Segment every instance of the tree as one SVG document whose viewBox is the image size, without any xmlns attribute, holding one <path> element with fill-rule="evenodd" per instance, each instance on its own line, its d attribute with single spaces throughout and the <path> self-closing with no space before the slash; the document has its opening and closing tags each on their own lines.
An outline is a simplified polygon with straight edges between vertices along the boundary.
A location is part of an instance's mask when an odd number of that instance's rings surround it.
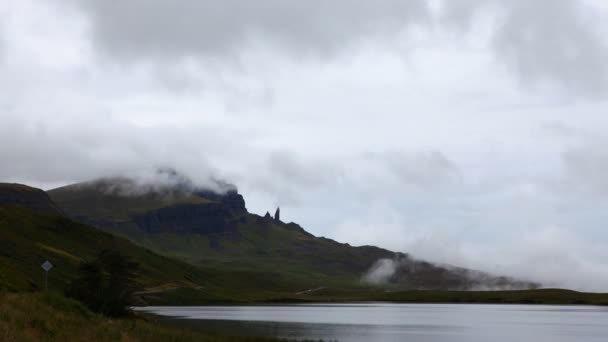
<svg viewBox="0 0 608 342">
<path fill-rule="evenodd" d="M 76 299 L 82 302 L 93 311 L 109 316 L 121 316 L 127 314 L 129 310 L 129 306 L 133 304 L 133 294 L 139 289 L 139 285 L 136 280 L 138 267 L 137 263 L 133 262 L 127 257 L 118 252 L 105 250 L 101 252 L 95 260 L 83 263 L 79 269 L 78 278 L 71 282 L 66 291 L 67 295 Z"/>
</svg>

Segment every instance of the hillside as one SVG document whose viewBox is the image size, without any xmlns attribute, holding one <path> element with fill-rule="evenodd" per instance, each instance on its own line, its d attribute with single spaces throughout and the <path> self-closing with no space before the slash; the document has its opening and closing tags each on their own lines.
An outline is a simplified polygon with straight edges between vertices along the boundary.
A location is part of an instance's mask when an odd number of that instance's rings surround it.
<svg viewBox="0 0 608 342">
<path fill-rule="evenodd" d="M 6 183 L 0 183 L 0 206 L 13 206 L 31 209 L 57 215 L 63 215 L 63 213 L 56 204 L 52 202 L 45 191 L 20 184 Z"/>
<path fill-rule="evenodd" d="M 397 260 L 396 274 L 385 279 L 388 285 L 406 289 L 444 289 L 467 290 L 485 287 L 498 288 L 530 288 L 538 285 L 502 277 L 496 277 L 459 268 L 441 266 L 416 260 L 405 254 L 370 246 L 355 247 L 328 239 L 314 236 L 295 223 L 285 223 L 268 215 L 262 217 L 248 212 L 243 199 L 234 186 L 225 186 L 228 190 L 222 193 L 195 186 L 188 180 L 174 173 L 168 175 L 171 181 L 160 184 L 144 184 L 128 179 L 105 179 L 72 185 L 49 191 L 50 197 L 73 219 L 128 238 L 136 243 L 162 254 L 179 258 L 193 264 L 222 270 L 271 272 L 279 274 L 281 278 L 315 287 L 360 285 L 364 275 L 380 260 Z"/>
<path fill-rule="evenodd" d="M 21 190 L 39 194 L 36 199 L 32 198 L 35 208 L 28 208 L 24 201 L 18 198 L 15 203 L 3 203 L 0 207 L 0 291 L 36 291 L 44 288 L 44 273 L 40 266 L 45 260 L 49 260 L 55 267 L 49 272 L 49 290 L 63 291 L 68 283 L 76 277 L 78 268 L 81 262 L 94 259 L 102 250 L 116 250 L 129 257 L 140 265 L 138 280 L 144 290 L 137 295 L 143 303 L 163 303 L 167 304 L 184 303 L 216 303 L 261 301 L 288 296 L 314 285 L 317 281 L 300 278 L 293 279 L 280 272 L 270 270 L 246 269 L 225 269 L 210 265 L 194 266 L 185 262 L 163 256 L 123 238 L 81 223 L 75 222 L 65 216 L 35 209 L 46 200 L 45 208 L 53 205 L 45 192 L 19 184 Z M 6 190 L 7 184 L 0 187 Z"/>
<path fill-rule="evenodd" d="M 45 260 L 49 260 L 55 267 L 49 272 L 49 289 L 62 290 L 69 281 L 75 277 L 79 264 L 85 260 L 91 260 L 104 249 L 116 250 L 130 257 L 141 266 L 139 280 L 145 288 L 154 288 L 170 286 L 191 287 L 200 286 L 208 275 L 200 269 L 183 262 L 170 259 L 138 246 L 127 240 L 73 221 L 57 213 L 57 210 L 47 210 L 54 206 L 43 191 L 19 185 L 19 191 L 26 194 L 23 198 L 11 203 L 7 202 L 0 204 L 0 289 L 17 291 L 39 289 L 44 286 L 43 272 L 40 266 Z M 3 183 L 0 187 L 0 197 L 7 198 L 6 193 L 14 193 Z"/>
<path fill-rule="evenodd" d="M 177 257 L 194 264 L 226 270 L 280 272 L 287 278 L 305 284 L 315 285 L 357 280 L 378 258 L 393 258 L 393 252 L 374 247 L 356 248 L 327 239 L 314 237 L 296 224 L 292 223 L 287 224 L 268 217 L 261 217 L 247 212 L 242 196 L 233 190 L 220 194 L 208 190 L 193 188 L 186 183 L 181 183 L 162 186 L 139 186 L 135 181 L 115 178 L 77 184 L 49 191 L 51 198 L 60 205 L 72 219 L 89 224 L 111 233 L 124 236 L 139 244 L 165 255 Z"/>
</svg>

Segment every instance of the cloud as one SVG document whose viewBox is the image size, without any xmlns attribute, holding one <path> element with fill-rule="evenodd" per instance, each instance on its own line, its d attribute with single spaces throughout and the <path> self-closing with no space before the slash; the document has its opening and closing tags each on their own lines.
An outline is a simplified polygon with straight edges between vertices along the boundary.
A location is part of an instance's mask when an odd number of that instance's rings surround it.
<svg viewBox="0 0 608 342">
<path fill-rule="evenodd" d="M 426 189 L 438 187 L 451 184 L 459 181 L 460 176 L 460 172 L 456 164 L 445 156 L 441 151 L 434 150 L 414 153 L 406 153 L 402 151 L 388 151 L 381 153 L 371 153 L 366 155 L 367 157 L 364 162 L 372 164 L 377 163 L 385 167 L 390 174 L 407 185 L 412 185 Z"/>
<path fill-rule="evenodd" d="M 212 164 L 213 153 L 206 154 L 187 139 L 174 138 L 170 141 L 162 140 L 167 134 L 177 137 L 181 135 L 192 136 L 188 130 L 176 128 L 165 128 L 161 129 L 140 127 L 109 117 L 99 120 L 93 125 L 89 125 L 87 120 L 73 117 L 52 123 L 36 120 L 25 122 L 19 118 L 20 112 L 11 112 L 16 115 L 3 116 L 3 123 L 0 127 L 0 152 L 5 166 L 0 171 L 0 179 L 11 181 L 31 182 L 48 187 L 105 176 L 121 176 L 144 177 L 154 173 L 158 168 L 167 165 L 178 167 L 199 184 L 203 185 L 218 174 Z M 209 140 L 200 139 L 199 143 L 204 144 L 206 140 L 216 143 L 222 140 L 220 133 L 208 131 Z M 228 146 L 214 153 L 228 152 Z"/>
<path fill-rule="evenodd" d="M 198 182 L 215 177 L 235 183 L 246 198 L 249 210 L 260 214 L 280 204 L 283 218 L 298 222 L 309 231 L 354 244 L 372 244 L 412 253 L 419 257 L 495 271 L 531 274 L 543 263 L 534 254 L 534 242 L 524 243 L 516 238 L 557 226 L 560 237 L 578 242 L 563 264 L 587 271 L 564 273 L 582 278 L 579 282 L 557 277 L 559 264 L 548 278 L 570 284 L 592 283 L 595 266 L 602 270 L 600 247 L 608 245 L 605 173 L 606 119 L 605 65 L 597 62 L 605 53 L 603 9 L 588 11 L 590 1 L 441 1 L 379 1 L 258 1 L 250 4 L 244 1 L 129 1 L 116 5 L 106 1 L 58 1 L 25 0 L 0 2 L 0 29 L 4 37 L 4 58 L 0 65 L 0 180 L 24 182 L 47 188 L 106 175 L 152 173 L 158 166 L 171 166 Z M 527 255 L 535 261 L 510 269 L 494 267 Z M 583 247 L 588 242 L 596 243 L 593 253 Z"/>
<path fill-rule="evenodd" d="M 608 57 L 606 14 L 606 9 L 581 0 L 500 1 L 496 0 L 431 1 L 419 0 L 406 1 L 386 0 L 371 2 L 362 0 L 304 1 L 263 0 L 252 3 L 235 0 L 183 0 L 179 2 L 132 0 L 120 4 L 99 0 L 76 2 L 65 0 L 81 10 L 90 22 L 90 36 L 94 46 L 101 54 L 122 62 L 170 62 L 174 65 L 202 64 L 204 69 L 221 69 L 226 63 L 251 58 L 243 53 L 254 50 L 279 52 L 296 60 L 305 56 L 328 57 L 354 52 L 353 48 L 372 42 L 378 47 L 409 56 L 422 45 L 438 41 L 438 36 L 449 35 L 452 40 L 471 41 L 476 48 L 488 44 L 495 57 L 527 87 L 537 86 L 541 88 L 566 90 L 560 94 L 601 98 L 608 87 L 608 67 L 604 62 Z M 402 33 L 413 27 L 418 28 L 418 37 L 406 45 Z M 189 72 L 182 72 L 178 78 L 183 78 Z"/>
<path fill-rule="evenodd" d="M 473 242 L 475 232 L 457 233 L 427 224 L 418 228 L 409 224 L 401 217 L 402 223 L 386 224 L 383 215 L 387 214 L 391 216 L 390 211 L 382 211 L 371 221 L 358 221 L 352 219 L 335 230 L 340 237 L 352 236 L 349 241 L 355 244 L 380 244 L 398 251 L 406 252 L 417 259 L 449 264 L 499 275 L 509 276 L 523 280 L 539 282 L 545 287 L 558 287 L 584 291 L 605 292 L 608 287 L 608 263 L 605 241 L 595 241 L 586 233 L 575 227 L 555 226 L 544 226 L 528 227 L 524 230 L 512 226 L 510 231 L 499 232 L 500 242 L 489 240 L 482 242 Z M 395 265 L 392 260 L 379 260 L 363 278 L 372 283 L 383 283 L 392 275 Z M 490 231 L 495 232 L 503 227 L 486 227 Z"/>
<path fill-rule="evenodd" d="M 0 24 L 0 66 L 3 62 L 5 53 L 6 46 L 5 48 L 5 39 L 2 24 Z M 0 20 L 2 20 L 2 16 L 0 13 Z"/>
<path fill-rule="evenodd" d="M 426 20 L 428 14 L 426 2 L 421 0 L 402 1 L 396 0 L 381 0 L 372 2 L 361 0 L 338 0 L 329 2 L 320 0 L 303 1 L 264 0 L 253 2 L 245 2 L 237 0 L 182 0 L 174 3 L 161 0 L 132 0 L 118 4 L 100 0 L 77 2 L 90 17 L 92 23 L 91 32 L 96 45 L 102 51 L 120 59 L 128 61 L 143 59 L 178 59 L 192 57 L 218 57 L 234 55 L 246 46 L 259 43 L 273 45 L 287 50 L 294 55 L 327 55 L 367 38 L 376 38 L 401 30 L 404 26 Z"/>
<path fill-rule="evenodd" d="M 386 284 L 389 280 L 395 273 L 399 262 L 391 259 L 380 259 L 375 262 L 367 272 L 363 275 L 362 280 L 366 283 L 377 285 Z"/>
<path fill-rule="evenodd" d="M 603 242 L 593 241 L 576 229 L 562 226 L 548 226 L 537 228 L 514 238 L 494 252 L 486 248 L 475 251 L 469 249 L 468 264 L 473 265 L 481 265 L 480 258 L 486 258 L 485 263 L 491 263 L 495 265 L 494 272 L 519 276 L 542 281 L 545 287 L 562 287 L 585 291 L 605 292 L 608 287 L 608 257 Z"/>
<path fill-rule="evenodd" d="M 5 24 L 8 20 L 8 12 L 7 10 L 0 7 L 0 66 L 3 64 L 6 52 L 7 47 L 6 46 L 6 35 L 5 31 L 6 31 Z"/>
<path fill-rule="evenodd" d="M 597 200 L 601 200 L 608 197 L 608 179 L 606 176 L 608 173 L 608 153 L 605 148 L 608 141 L 604 138 L 595 137 L 586 139 L 583 142 L 569 148 L 562 153 L 562 158 L 564 166 L 564 176 L 563 180 L 558 186 L 559 189 L 565 191 L 567 195 L 582 198 L 593 198 Z"/>
<path fill-rule="evenodd" d="M 489 14 L 497 19 L 490 27 L 491 32 L 490 38 L 497 60 L 503 61 L 521 79 L 523 84 L 534 83 L 544 85 L 552 85 L 556 82 L 567 89 L 569 93 L 602 98 L 608 87 L 608 67 L 604 61 L 608 58 L 608 43 L 604 38 L 608 28 L 604 23 L 607 17 L 605 10 L 590 6 L 590 2 L 585 2 L 578 0 L 565 0 L 561 1 L 541 0 L 532 1 L 520 0 L 509 1 L 489 0 L 467 0 L 465 1 L 444 1 L 443 19 L 450 25 L 466 30 L 471 28 L 476 19 L 487 18 Z"/>
</svg>

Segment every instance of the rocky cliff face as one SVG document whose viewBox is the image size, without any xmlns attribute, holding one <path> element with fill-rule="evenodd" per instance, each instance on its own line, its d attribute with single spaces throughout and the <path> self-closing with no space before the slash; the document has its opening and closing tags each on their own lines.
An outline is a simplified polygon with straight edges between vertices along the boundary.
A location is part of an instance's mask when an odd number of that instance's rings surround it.
<svg viewBox="0 0 608 342">
<path fill-rule="evenodd" d="M 235 203 L 229 201 L 230 206 L 223 203 L 193 204 L 183 204 L 165 207 L 133 216 L 133 220 L 139 228 L 149 233 L 162 233 L 164 232 L 194 234 L 219 234 L 236 237 L 238 235 L 237 228 L 234 218 L 234 209 L 230 205 L 236 205 Z M 241 210 L 237 204 L 238 210 Z"/>
<path fill-rule="evenodd" d="M 63 215 L 63 212 L 54 204 L 46 193 L 42 190 L 19 184 L 0 183 L 0 206 L 4 206 L 8 205 L 13 206 L 17 206 L 58 215 Z"/>
<path fill-rule="evenodd" d="M 52 198 L 75 220 L 111 231 L 121 231 L 126 226 L 137 229 L 144 234 L 169 233 L 226 236 L 233 238 L 238 238 L 236 219 L 247 213 L 244 199 L 234 186 L 224 182 L 218 182 L 213 186 L 214 190 L 197 186 L 185 177 L 174 172 L 168 174 L 168 178 L 156 183 L 147 183 L 126 178 L 106 178 L 84 183 L 76 184 L 48 191 Z"/>
<path fill-rule="evenodd" d="M 306 277 L 310 274 L 322 275 L 322 278 L 359 279 L 365 273 L 364 279 L 373 284 L 382 284 L 409 289 L 440 289 L 529 288 L 535 285 L 473 271 L 418 261 L 390 251 L 371 246 L 355 247 L 311 234 L 295 223 L 285 223 L 280 220 L 280 212 L 278 207 L 274 217 L 268 212 L 263 216 L 248 213 L 243 199 L 234 186 L 220 182 L 212 189 L 197 187 L 185 178 L 172 173 L 170 181 L 157 184 L 143 184 L 127 179 L 109 179 L 73 185 L 50 191 L 51 198 L 72 218 L 127 237 L 157 252 L 179 255 L 191 262 L 201 263 L 222 261 L 234 265 L 240 265 L 272 271 L 282 270 L 291 277 Z M 387 265 L 392 268 L 388 274 L 385 269 Z"/>
<path fill-rule="evenodd" d="M 247 211 L 245 204 L 245 201 L 242 195 L 235 190 L 231 190 L 223 194 L 214 192 L 209 190 L 195 190 L 194 195 L 220 203 L 228 209 L 236 213 L 243 213 Z"/>
</svg>

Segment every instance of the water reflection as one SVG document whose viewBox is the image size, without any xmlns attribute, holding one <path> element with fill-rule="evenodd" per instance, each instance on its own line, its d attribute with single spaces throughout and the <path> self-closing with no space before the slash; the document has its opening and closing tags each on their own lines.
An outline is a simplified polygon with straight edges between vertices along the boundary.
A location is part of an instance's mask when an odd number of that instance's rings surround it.
<svg viewBox="0 0 608 342">
<path fill-rule="evenodd" d="M 178 324 L 186 324 L 221 333 L 249 335 L 271 336 L 295 339 L 317 339 L 347 341 L 545 341 L 606 341 L 608 337 L 608 308 L 600 307 L 564 306 L 491 305 L 375 304 L 332 305 L 317 304 L 313 305 L 248 306 L 172 307 L 147 307 L 140 310 L 166 316 L 180 318 Z"/>
</svg>

